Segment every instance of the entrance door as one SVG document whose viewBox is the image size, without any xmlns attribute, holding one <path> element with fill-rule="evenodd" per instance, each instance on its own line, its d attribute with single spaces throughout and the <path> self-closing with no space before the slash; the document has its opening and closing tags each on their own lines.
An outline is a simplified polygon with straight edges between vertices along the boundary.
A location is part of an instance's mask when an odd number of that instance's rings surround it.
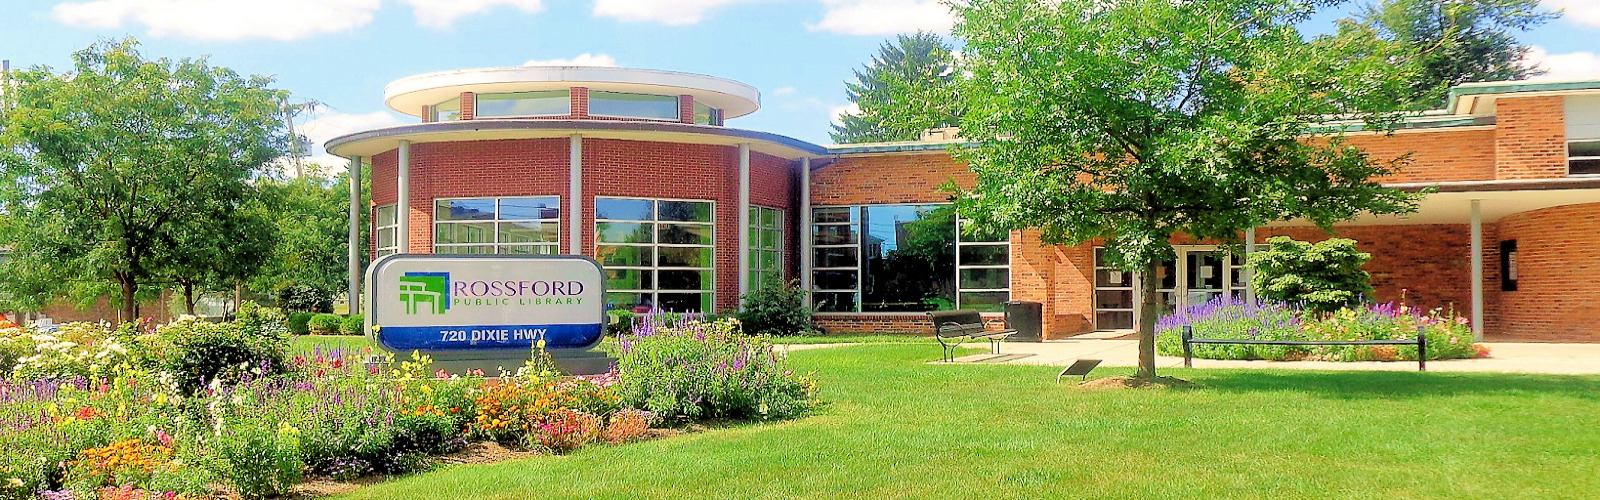
<svg viewBox="0 0 1600 500">
<path fill-rule="evenodd" d="M 1226 268 L 1223 253 L 1216 250 L 1186 250 L 1179 253 L 1185 265 L 1184 281 L 1179 285 L 1186 287 L 1182 303 L 1178 306 L 1183 308 L 1206 303 L 1226 293 L 1226 280 L 1229 274 Z"/>
<path fill-rule="evenodd" d="M 1231 255 L 1215 246 L 1180 246 L 1175 249 L 1177 259 L 1159 264 L 1153 278 L 1156 282 L 1157 298 L 1165 315 L 1191 306 L 1203 304 L 1226 294 L 1230 296 L 1243 296 L 1246 285 L 1242 275 L 1243 263 L 1242 255 Z M 1101 259 L 1101 249 L 1096 249 L 1096 269 L 1097 279 L 1096 328 L 1100 330 L 1136 329 L 1137 321 L 1136 295 L 1138 288 L 1136 281 L 1145 276 L 1132 276 L 1124 281 L 1122 272 L 1108 267 Z"/>
</svg>

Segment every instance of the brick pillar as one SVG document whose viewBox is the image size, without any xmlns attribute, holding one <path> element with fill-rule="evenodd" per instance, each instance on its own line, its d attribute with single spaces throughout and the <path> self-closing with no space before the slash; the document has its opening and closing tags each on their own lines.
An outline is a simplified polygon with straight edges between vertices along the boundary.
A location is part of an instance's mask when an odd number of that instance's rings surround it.
<svg viewBox="0 0 1600 500">
<path fill-rule="evenodd" d="M 422 121 L 425 123 L 434 121 L 432 114 L 432 106 L 426 106 L 426 105 L 422 107 Z"/>
<path fill-rule="evenodd" d="M 1534 179 L 1563 177 L 1567 175 L 1564 112 L 1564 99 L 1560 96 L 1528 97 L 1508 97 L 1500 97 L 1496 103 L 1496 179 Z"/>
<path fill-rule="evenodd" d="M 475 94 L 470 92 L 462 92 L 460 98 L 460 120 L 473 120 L 475 117 Z"/>
<path fill-rule="evenodd" d="M 680 114 L 679 118 L 681 123 L 693 124 L 695 116 L 695 101 L 693 95 L 680 95 L 678 101 Z"/>
<path fill-rule="evenodd" d="M 571 118 L 588 118 L 588 89 L 585 87 L 570 87 L 571 111 Z"/>
</svg>

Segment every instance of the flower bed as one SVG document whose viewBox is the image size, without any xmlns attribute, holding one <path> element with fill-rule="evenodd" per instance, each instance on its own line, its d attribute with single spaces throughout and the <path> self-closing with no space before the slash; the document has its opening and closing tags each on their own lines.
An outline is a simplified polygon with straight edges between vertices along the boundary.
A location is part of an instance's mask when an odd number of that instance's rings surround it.
<svg viewBox="0 0 1600 500">
<path fill-rule="evenodd" d="M 1158 353 L 1170 356 L 1182 356 L 1181 327 L 1192 326 L 1196 338 L 1316 341 L 1415 340 L 1419 326 L 1425 329 L 1428 341 L 1428 360 L 1487 357 L 1488 347 L 1474 343 L 1474 336 L 1466 319 L 1437 309 L 1425 313 L 1402 304 L 1375 304 L 1323 314 L 1274 303 L 1251 303 L 1235 298 L 1220 298 L 1161 318 L 1156 327 Z M 1195 344 L 1191 346 L 1194 357 L 1213 359 L 1310 360 L 1335 361 L 1393 361 L 1417 359 L 1417 348 L 1412 346 L 1308 346 Z"/>
<path fill-rule="evenodd" d="M 429 358 L 417 355 L 387 368 L 367 368 L 362 358 L 371 351 L 317 350 L 289 357 L 280 319 L 254 310 L 236 322 L 218 325 L 190 323 L 122 328 L 88 324 L 65 325 L 51 336 L 16 327 L 0 332 L 0 346 L 17 352 L 0 384 L 0 486 L 0 499 L 47 498 L 205 498 L 232 492 L 247 499 L 279 495 L 309 476 L 346 480 L 368 475 L 409 473 L 430 467 L 435 457 L 456 451 L 475 441 L 495 441 L 511 447 L 561 453 L 596 444 L 622 444 L 645 436 L 653 425 L 703 418 L 773 418 L 794 416 L 809 405 L 813 386 L 781 371 L 768 346 L 766 362 L 751 362 L 764 344 L 720 324 L 717 336 L 698 337 L 704 326 L 693 322 L 633 339 L 623 369 L 596 377 L 558 377 L 540 351 L 517 373 L 487 379 L 482 373 L 452 374 L 431 370 Z M 666 420 L 630 394 L 684 365 L 660 366 L 685 357 L 641 358 L 660 339 L 676 338 L 675 352 L 708 352 L 694 366 L 733 360 L 727 369 L 696 370 L 693 387 L 715 387 L 708 411 L 672 411 Z M 200 363 L 206 356 L 227 358 L 230 364 Z M 766 403 L 768 412 L 736 410 Z"/>
</svg>

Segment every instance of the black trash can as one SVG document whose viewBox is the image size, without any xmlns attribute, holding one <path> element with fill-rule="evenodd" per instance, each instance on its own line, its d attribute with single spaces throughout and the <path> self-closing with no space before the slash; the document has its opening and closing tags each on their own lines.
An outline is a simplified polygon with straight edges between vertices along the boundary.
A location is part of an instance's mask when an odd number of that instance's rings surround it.
<svg viewBox="0 0 1600 500">
<path fill-rule="evenodd" d="M 1007 328 L 1017 330 L 1017 333 L 1009 340 L 1018 341 L 1038 342 L 1042 340 L 1042 302 L 1011 301 L 1005 303 L 1004 311 Z"/>
</svg>

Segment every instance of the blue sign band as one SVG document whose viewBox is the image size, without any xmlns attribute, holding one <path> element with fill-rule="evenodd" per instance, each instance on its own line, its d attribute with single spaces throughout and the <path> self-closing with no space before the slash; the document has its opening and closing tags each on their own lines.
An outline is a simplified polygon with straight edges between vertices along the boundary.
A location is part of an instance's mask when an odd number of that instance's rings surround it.
<svg viewBox="0 0 1600 500">
<path fill-rule="evenodd" d="M 412 350 L 431 351 L 488 350 L 513 349 L 528 350 L 541 338 L 546 341 L 546 349 L 569 349 L 586 348 L 599 339 L 603 331 L 601 323 L 573 325 L 508 325 L 486 326 L 450 326 L 380 327 L 379 341 L 391 350 L 403 352 Z"/>
</svg>

